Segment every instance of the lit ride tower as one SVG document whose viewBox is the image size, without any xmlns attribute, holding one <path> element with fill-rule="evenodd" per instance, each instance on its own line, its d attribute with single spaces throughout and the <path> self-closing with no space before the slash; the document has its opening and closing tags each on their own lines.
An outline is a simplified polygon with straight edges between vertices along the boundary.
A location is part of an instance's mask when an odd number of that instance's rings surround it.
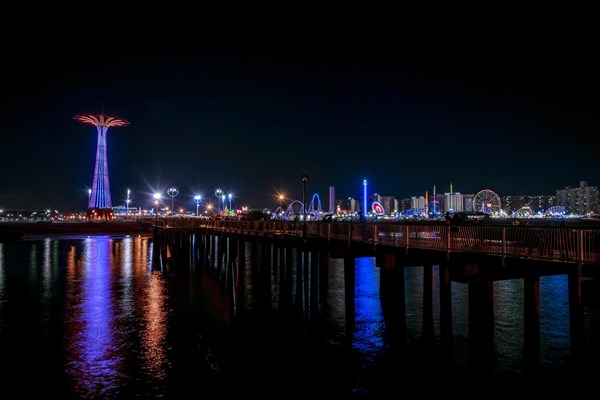
<svg viewBox="0 0 600 400">
<path fill-rule="evenodd" d="M 102 114 L 99 115 L 86 114 L 82 115 L 77 115 L 73 118 L 80 122 L 96 126 L 97 132 L 97 143 L 95 167 L 91 192 L 89 199 L 87 214 L 87 219 L 112 219 L 112 206 L 109 181 L 107 155 L 107 150 L 106 137 L 108 128 L 125 126 L 129 125 L 129 122 L 121 118 L 106 116 Z"/>
</svg>

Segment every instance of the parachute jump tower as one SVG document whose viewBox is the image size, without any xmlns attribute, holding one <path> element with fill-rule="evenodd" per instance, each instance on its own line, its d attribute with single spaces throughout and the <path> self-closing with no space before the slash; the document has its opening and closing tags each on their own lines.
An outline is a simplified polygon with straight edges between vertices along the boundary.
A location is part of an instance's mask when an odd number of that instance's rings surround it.
<svg viewBox="0 0 600 400">
<path fill-rule="evenodd" d="M 96 158 L 92 185 L 88 203 L 87 220 L 96 219 L 108 220 L 112 218 L 112 205 L 109 181 L 107 154 L 107 144 L 106 139 L 108 128 L 126 126 L 130 123 L 124 119 L 120 118 L 102 115 L 85 114 L 81 115 L 76 115 L 74 119 L 85 124 L 94 125 L 97 130 L 97 141 Z"/>
</svg>

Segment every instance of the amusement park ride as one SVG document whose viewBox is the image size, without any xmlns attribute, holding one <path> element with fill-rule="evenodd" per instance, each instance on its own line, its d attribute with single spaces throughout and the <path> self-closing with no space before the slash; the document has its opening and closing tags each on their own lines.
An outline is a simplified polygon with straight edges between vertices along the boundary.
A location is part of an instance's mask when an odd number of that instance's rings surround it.
<svg viewBox="0 0 600 400">
<path fill-rule="evenodd" d="M 303 203 L 299 200 L 294 200 L 289 204 L 285 210 L 280 205 L 274 212 L 275 217 L 278 219 L 293 220 L 298 219 L 302 219 L 305 211 Z M 323 213 L 321 201 L 319 195 L 315 193 L 312 198 L 306 210 L 307 218 L 309 220 L 318 220 L 328 213 Z"/>
<path fill-rule="evenodd" d="M 493 190 L 485 189 L 477 193 L 473 199 L 473 210 L 477 212 L 481 212 L 487 214 L 495 214 L 501 212 L 501 203 L 499 195 L 492 191 Z"/>
<path fill-rule="evenodd" d="M 480 190 L 474 197 L 472 202 L 473 208 L 473 212 L 480 214 L 493 215 L 501 214 L 501 203 L 500 196 L 493 191 L 488 189 Z M 304 214 L 304 206 L 301 200 L 294 200 L 284 209 L 282 205 L 276 209 L 273 215 L 275 219 L 293 220 L 298 219 L 302 219 Z M 311 200 L 307 205 L 307 220 L 319 220 L 331 214 L 327 211 L 323 212 L 320 198 L 318 194 L 314 194 Z M 386 215 L 386 211 L 381 203 L 373 201 L 369 211 L 369 215 L 378 216 Z M 434 197 L 432 204 L 436 205 L 440 203 Z"/>
</svg>

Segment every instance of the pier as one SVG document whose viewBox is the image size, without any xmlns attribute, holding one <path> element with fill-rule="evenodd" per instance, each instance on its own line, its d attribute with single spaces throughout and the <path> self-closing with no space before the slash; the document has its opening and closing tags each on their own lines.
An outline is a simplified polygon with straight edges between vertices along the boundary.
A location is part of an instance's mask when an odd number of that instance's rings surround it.
<svg viewBox="0 0 600 400">
<path fill-rule="evenodd" d="M 355 317 L 354 299 L 356 258 L 373 256 L 380 271 L 380 290 L 382 306 L 399 341 L 406 337 L 405 287 L 403 269 L 409 267 L 423 268 L 423 337 L 433 336 L 433 297 L 440 300 L 440 343 L 452 343 L 452 323 L 451 281 L 468 285 L 469 339 L 476 355 L 490 351 L 493 339 L 493 282 L 498 280 L 524 279 L 524 309 L 525 355 L 528 365 L 535 366 L 539 360 L 540 330 L 540 277 L 561 274 L 568 275 L 568 294 L 570 315 L 571 347 L 573 354 L 580 354 L 585 346 L 582 293 L 582 280 L 596 279 L 600 270 L 600 229 L 584 227 L 544 226 L 456 226 L 441 224 L 422 224 L 297 223 L 284 221 L 236 221 L 208 220 L 187 222 L 173 220 L 154 228 L 155 264 L 172 268 L 195 267 L 208 268 L 218 272 L 232 288 L 233 302 L 248 257 L 255 276 L 261 281 L 263 304 L 270 308 L 270 279 L 279 278 L 284 297 L 295 290 L 297 299 L 308 319 L 318 318 L 320 298 L 326 285 L 330 258 L 343 258 L 346 324 L 351 330 Z M 433 266 L 438 271 L 439 293 L 433 294 Z M 296 278 L 291 279 L 292 266 L 296 267 Z M 290 287 L 294 279 L 296 287 Z"/>
</svg>

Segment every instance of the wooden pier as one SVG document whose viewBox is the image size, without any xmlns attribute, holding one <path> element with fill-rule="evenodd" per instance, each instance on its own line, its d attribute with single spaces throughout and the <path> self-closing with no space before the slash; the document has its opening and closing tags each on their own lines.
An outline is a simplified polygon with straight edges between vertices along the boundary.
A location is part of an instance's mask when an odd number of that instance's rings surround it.
<svg viewBox="0 0 600 400">
<path fill-rule="evenodd" d="M 305 302 L 308 318 L 318 318 L 318 306 L 327 284 L 327 272 L 330 258 L 343 258 L 346 323 L 351 330 L 355 320 L 355 259 L 361 257 L 374 257 L 380 270 L 380 298 L 386 318 L 399 340 L 406 339 L 406 321 L 404 268 L 417 266 L 423 269 L 423 337 L 433 336 L 433 265 L 439 274 L 440 342 L 447 345 L 452 342 L 452 321 L 451 282 L 462 282 L 468 286 L 469 340 L 474 349 L 473 354 L 482 354 L 491 350 L 494 324 L 493 281 L 509 279 L 524 279 L 524 306 L 525 358 L 528 365 L 538 365 L 540 354 L 540 276 L 563 274 L 568 275 L 568 290 L 572 353 L 579 354 L 585 346 L 582 294 L 582 280 L 584 276 L 595 278 L 600 270 L 600 229 L 590 228 L 482 226 L 452 226 L 436 224 L 394 225 L 320 223 L 302 224 L 278 221 L 222 221 L 214 220 L 196 224 L 156 226 L 154 231 L 156 263 L 165 263 L 166 257 L 171 265 L 176 267 L 196 265 L 222 271 L 234 289 L 244 275 L 239 273 L 244 266 L 249 252 L 251 268 L 267 288 L 260 295 L 264 304 L 270 304 L 271 271 L 276 268 L 283 292 L 296 290 L 296 302 Z M 291 288 L 293 265 L 296 272 L 296 288 Z"/>
</svg>

